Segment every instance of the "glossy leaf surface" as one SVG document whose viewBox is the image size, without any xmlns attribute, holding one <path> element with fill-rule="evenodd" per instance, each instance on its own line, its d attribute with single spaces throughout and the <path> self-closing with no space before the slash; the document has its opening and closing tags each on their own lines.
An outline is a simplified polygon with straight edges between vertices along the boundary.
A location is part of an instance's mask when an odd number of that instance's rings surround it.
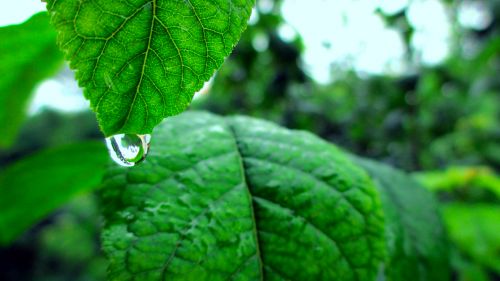
<svg viewBox="0 0 500 281">
<path fill-rule="evenodd" d="M 308 133 L 290 131 L 269 123 L 245 117 L 223 118 L 205 113 L 186 113 L 162 123 L 153 133 L 151 151 L 145 164 L 130 168 L 112 167 L 103 187 L 103 200 L 107 222 L 103 236 L 104 249 L 110 260 L 110 280 L 373 280 L 383 260 L 385 251 L 382 213 L 376 190 L 366 173 L 351 162 L 340 150 Z"/>
<path fill-rule="evenodd" d="M 201 88 L 221 65 L 239 39 L 246 26 L 253 4 L 253 0 L 217 0 L 213 1 L 199 0 L 117 0 L 113 1 L 101 0 L 47 0 L 47 7 L 52 16 L 52 21 L 59 33 L 58 41 L 60 46 L 64 51 L 71 67 L 76 70 L 76 77 L 97 116 L 101 128 L 106 136 L 122 133 L 135 134 L 148 134 L 163 118 L 180 113 L 188 106 L 195 92 Z"/>
</svg>

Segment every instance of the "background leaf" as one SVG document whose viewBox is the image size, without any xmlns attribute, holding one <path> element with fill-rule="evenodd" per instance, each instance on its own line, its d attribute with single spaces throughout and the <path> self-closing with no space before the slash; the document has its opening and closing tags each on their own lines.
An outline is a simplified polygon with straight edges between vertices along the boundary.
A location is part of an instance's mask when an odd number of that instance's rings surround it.
<svg viewBox="0 0 500 281">
<path fill-rule="evenodd" d="M 204 113 L 186 113 L 162 123 L 153 134 L 151 153 L 144 164 L 129 169 L 113 166 L 105 182 L 102 195 L 107 223 L 103 236 L 103 247 L 110 260 L 110 280 L 118 280 L 369 280 L 374 280 L 385 254 L 381 208 L 375 188 L 365 173 L 350 162 L 340 150 L 308 133 L 290 131 L 265 122 L 243 117 L 223 118 Z"/>
<path fill-rule="evenodd" d="M 472 201 L 483 201 L 486 199 L 495 202 L 500 202 L 500 177 L 496 175 L 494 171 L 487 167 L 450 167 L 445 170 L 420 172 L 414 174 L 414 176 L 419 182 L 430 190 L 436 193 L 445 193 L 447 198 L 451 198 L 455 197 L 463 200 Z"/>
<path fill-rule="evenodd" d="M 385 273 L 388 280 L 420 280 L 424 281 L 431 280 L 450 280 L 449 247 L 442 219 L 438 210 L 438 205 L 436 200 L 430 192 L 425 189 L 409 176 L 386 165 L 363 159 L 354 157 L 355 162 L 365 169 L 375 182 L 381 195 L 386 221 L 386 229 L 387 245 L 390 257 L 389 262 L 385 267 Z"/>
<path fill-rule="evenodd" d="M 58 49 L 56 45 L 56 33 L 53 27 L 49 23 L 49 18 L 48 14 L 44 12 L 35 15 L 23 24 L 3 27 L 0 27 L 0 126 L 2 129 L 2 136 L 0 139 L 0 148 L 10 146 L 15 139 L 26 114 L 28 102 L 35 87 L 40 81 L 51 76 L 62 66 L 63 60 L 62 54 Z"/>
<path fill-rule="evenodd" d="M 88 142 L 68 145 L 44 151 L 23 159 L 0 171 L 0 230 L 0 244 L 7 244 L 33 224 L 77 194 L 91 190 L 99 185 L 102 177 L 105 165 L 109 160 L 104 144 L 100 142 Z"/>
<path fill-rule="evenodd" d="M 163 118 L 180 113 L 188 106 L 195 91 L 199 90 L 221 65 L 225 57 L 230 53 L 246 26 L 253 4 L 253 0 L 219 0 L 215 1 L 193 0 L 144 0 L 134 1 L 122 0 L 116 1 L 94 0 L 90 1 L 68 0 L 59 1 L 49 0 L 47 6 L 52 16 L 52 20 L 59 32 L 58 43 L 66 54 L 72 68 L 77 70 L 76 77 L 95 111 L 102 130 L 107 136 L 119 133 L 149 133 Z"/>
<path fill-rule="evenodd" d="M 492 204 L 483 204 L 479 203 L 475 204 L 452 203 L 443 206 L 444 217 L 452 240 L 460 252 L 468 258 L 480 265 L 500 275 L 500 206 Z"/>
</svg>

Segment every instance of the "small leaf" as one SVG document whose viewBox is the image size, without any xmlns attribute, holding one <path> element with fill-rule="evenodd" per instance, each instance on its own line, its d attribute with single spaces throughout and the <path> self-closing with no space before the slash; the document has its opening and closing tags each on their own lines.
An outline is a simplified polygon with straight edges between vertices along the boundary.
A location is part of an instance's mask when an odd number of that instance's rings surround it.
<svg viewBox="0 0 500 281">
<path fill-rule="evenodd" d="M 180 113 L 188 106 L 194 93 L 199 90 L 221 65 L 239 39 L 246 26 L 254 0 L 116 0 L 112 1 L 102 0 L 48 0 L 47 8 L 51 13 L 53 22 L 59 32 L 58 41 L 73 69 L 76 69 L 76 77 L 97 116 L 101 129 L 107 137 L 117 133 L 140 134 L 149 134 L 152 130 L 163 118 Z"/>
<path fill-rule="evenodd" d="M 35 87 L 39 82 L 55 73 L 62 66 L 63 60 L 63 56 L 56 46 L 56 33 L 53 27 L 49 23 L 49 17 L 47 13 L 40 13 L 35 15 L 23 24 L 3 27 L 0 28 L 0 129 L 2 133 L 0 140 L 0 147 L 9 147 L 14 141 L 26 114 L 28 103 Z"/>
<path fill-rule="evenodd" d="M 381 208 L 375 188 L 364 171 L 358 168 L 338 149 L 308 133 L 290 131 L 265 122 L 243 117 L 223 118 L 203 113 L 185 113 L 159 125 L 153 133 L 150 156 L 142 165 L 130 168 L 112 167 L 105 181 L 102 196 L 105 217 L 107 221 L 103 235 L 103 247 L 110 261 L 109 276 L 111 280 L 365 280 L 374 280 L 385 254 L 383 223 Z"/>
<path fill-rule="evenodd" d="M 386 220 L 386 232 L 387 246 L 389 253 L 389 261 L 385 268 L 386 280 L 401 281 L 412 280 L 416 281 L 441 280 L 450 280 L 449 247 L 442 219 L 439 215 L 437 202 L 431 193 L 425 189 L 409 176 L 388 166 L 368 160 L 358 158 L 353 156 L 353 160 L 367 171 L 375 182 L 380 193 Z"/>
<path fill-rule="evenodd" d="M 76 195 L 91 190 L 97 186 L 101 180 L 105 165 L 109 160 L 105 147 L 103 143 L 90 142 L 69 145 L 44 151 L 23 159 L 0 171 L 0 245 L 9 243 L 25 230 L 71 198 Z"/>
</svg>

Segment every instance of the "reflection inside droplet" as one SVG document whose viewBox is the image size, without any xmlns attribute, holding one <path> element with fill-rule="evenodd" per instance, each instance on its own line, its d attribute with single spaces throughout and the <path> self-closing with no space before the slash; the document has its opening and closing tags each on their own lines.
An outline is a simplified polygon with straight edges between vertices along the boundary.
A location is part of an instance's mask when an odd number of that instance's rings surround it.
<svg viewBox="0 0 500 281">
<path fill-rule="evenodd" d="M 106 142 L 111 158 L 118 164 L 122 166 L 129 167 L 134 166 L 142 161 L 146 158 L 148 152 L 151 139 L 151 135 L 147 134 L 146 135 L 124 134 L 119 134 L 106 138 Z"/>
</svg>

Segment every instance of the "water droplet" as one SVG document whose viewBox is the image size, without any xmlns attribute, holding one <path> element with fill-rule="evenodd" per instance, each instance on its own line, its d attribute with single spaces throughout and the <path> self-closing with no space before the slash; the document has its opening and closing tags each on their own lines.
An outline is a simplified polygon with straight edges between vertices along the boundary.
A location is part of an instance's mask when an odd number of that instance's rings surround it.
<svg viewBox="0 0 500 281">
<path fill-rule="evenodd" d="M 111 158 L 118 164 L 122 166 L 129 167 L 134 166 L 142 161 L 146 158 L 148 152 L 151 139 L 151 135 L 147 134 L 146 135 L 124 134 L 119 134 L 106 138 L 106 142 Z"/>
</svg>

